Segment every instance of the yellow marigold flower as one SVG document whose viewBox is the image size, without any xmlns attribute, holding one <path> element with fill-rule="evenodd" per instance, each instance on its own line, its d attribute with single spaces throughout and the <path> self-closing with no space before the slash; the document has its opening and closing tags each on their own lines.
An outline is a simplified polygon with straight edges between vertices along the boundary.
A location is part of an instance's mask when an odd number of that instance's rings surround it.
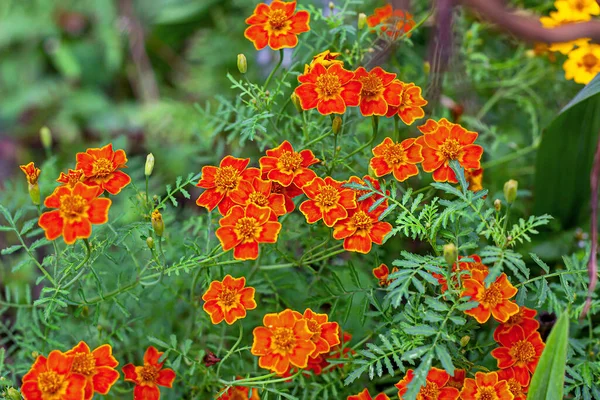
<svg viewBox="0 0 600 400">
<path fill-rule="evenodd" d="M 561 3 L 565 3 L 568 1 L 559 1 L 556 3 L 558 11 L 550 12 L 548 17 L 541 17 L 540 21 L 545 28 L 553 28 L 567 24 L 583 22 L 589 21 L 592 17 L 588 14 L 584 14 Z M 549 46 L 549 51 L 557 51 L 563 54 L 567 54 L 576 46 L 583 46 L 589 39 L 584 38 L 569 42 L 559 43 L 554 43 Z"/>
<path fill-rule="evenodd" d="M 567 59 L 563 65 L 565 72 L 565 78 L 569 80 L 574 80 L 576 83 L 585 84 L 589 83 L 600 71 L 600 45 L 594 44 L 588 44 L 570 52 Z"/>
<path fill-rule="evenodd" d="M 596 0 L 559 0 L 555 2 L 555 6 L 559 12 L 569 11 L 573 16 L 577 17 L 582 20 L 589 20 L 592 15 L 600 15 L 600 7 Z"/>
<path fill-rule="evenodd" d="M 329 50 L 326 50 L 314 56 L 312 61 L 311 61 L 310 65 L 305 65 L 304 74 L 308 74 L 311 71 L 315 64 L 321 64 L 326 68 L 332 65 L 337 64 L 343 67 L 344 63 L 342 60 L 337 60 L 337 58 L 341 53 L 330 52 Z"/>
</svg>

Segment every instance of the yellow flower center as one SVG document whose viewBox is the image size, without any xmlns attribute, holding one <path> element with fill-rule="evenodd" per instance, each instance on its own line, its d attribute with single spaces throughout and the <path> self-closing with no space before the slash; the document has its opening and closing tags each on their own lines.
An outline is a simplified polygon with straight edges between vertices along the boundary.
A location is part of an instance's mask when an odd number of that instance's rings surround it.
<svg viewBox="0 0 600 400">
<path fill-rule="evenodd" d="M 92 175 L 99 177 L 104 177 L 114 172 L 114 168 L 113 163 L 111 160 L 105 158 L 101 158 L 94 161 L 92 165 Z"/>
<path fill-rule="evenodd" d="M 268 197 L 263 194 L 259 192 L 252 192 L 249 196 L 249 201 L 259 206 L 268 206 Z"/>
<path fill-rule="evenodd" d="M 320 337 L 321 333 L 321 328 L 320 324 L 316 321 L 312 319 L 308 319 L 310 320 L 307 320 L 307 326 L 309 330 L 313 333 L 311 340 L 314 341 L 318 339 Z"/>
<path fill-rule="evenodd" d="M 339 94 L 341 89 L 341 84 L 339 79 L 337 75 L 329 73 L 326 73 L 319 76 L 316 81 L 316 86 L 319 93 L 326 97 L 330 97 Z"/>
<path fill-rule="evenodd" d="M 422 399 L 424 400 L 437 399 L 439 395 L 439 388 L 437 384 L 433 382 L 427 381 L 426 386 L 422 388 L 421 389 L 419 393 Z"/>
<path fill-rule="evenodd" d="M 235 304 L 236 303 L 237 291 L 224 288 L 220 294 L 219 292 L 218 298 L 219 302 L 223 304 L 224 306 L 229 307 Z"/>
<path fill-rule="evenodd" d="M 514 378 L 509 378 L 507 381 L 509 386 L 509 390 L 515 397 L 521 395 L 522 393 L 522 387 L 520 383 Z"/>
<path fill-rule="evenodd" d="M 288 19 L 288 17 L 284 10 L 279 9 L 271 12 L 269 16 L 269 24 L 272 30 L 280 30 L 285 26 Z"/>
<path fill-rule="evenodd" d="M 394 143 L 394 144 L 386 147 L 383 154 L 383 157 L 386 162 L 391 165 L 398 165 L 402 164 L 406 162 L 406 155 L 404 151 L 399 143 Z"/>
<path fill-rule="evenodd" d="M 218 189 L 220 189 L 223 191 L 229 191 L 235 189 L 238 183 L 239 179 L 239 171 L 232 166 L 225 166 L 227 167 L 218 168 L 215 174 L 215 183 Z"/>
<path fill-rule="evenodd" d="M 501 292 L 496 283 L 493 283 L 489 288 L 485 289 L 484 293 L 480 301 L 480 302 L 488 305 L 494 308 L 498 304 L 503 301 L 503 297 Z"/>
<path fill-rule="evenodd" d="M 330 185 L 326 185 L 321 188 L 321 192 L 316 196 L 315 200 L 320 206 L 325 207 L 331 207 L 337 204 L 340 198 L 340 194 L 336 188 Z"/>
<path fill-rule="evenodd" d="M 150 382 L 154 383 L 158 377 L 159 373 L 159 371 L 155 366 L 145 363 L 143 367 L 141 369 L 139 374 L 141 378 L 142 381 L 146 382 Z"/>
<path fill-rule="evenodd" d="M 285 151 L 281 156 L 278 162 L 281 169 L 287 172 L 293 172 L 297 170 L 301 166 L 302 160 L 302 156 L 298 153 Z"/>
<path fill-rule="evenodd" d="M 92 353 L 84 353 L 80 352 L 75 354 L 72 366 L 72 372 L 81 374 L 85 376 L 92 375 L 95 371 L 96 361 Z"/>
<path fill-rule="evenodd" d="M 582 59 L 582 63 L 585 68 L 589 71 L 593 69 L 597 66 L 600 61 L 594 54 L 588 53 Z"/>
<path fill-rule="evenodd" d="M 68 181 L 67 185 L 71 187 L 74 187 L 76 183 L 81 182 L 83 177 L 83 171 L 81 170 L 76 170 L 74 171 L 69 171 L 67 175 L 67 179 Z"/>
<path fill-rule="evenodd" d="M 64 381 L 63 375 L 60 375 L 53 371 L 47 371 L 41 373 L 38 377 L 38 386 L 43 394 L 54 394 L 58 392 L 62 388 Z"/>
<path fill-rule="evenodd" d="M 587 1 L 585 0 L 579 0 L 574 4 L 574 8 L 579 11 L 582 12 L 586 9 L 587 5 Z"/>
<path fill-rule="evenodd" d="M 231 400 L 248 400 L 248 399 L 247 395 L 243 392 L 235 388 L 233 388 L 233 390 L 231 394 L 230 394 L 228 398 Z M 258 389 L 253 389 L 256 390 Z"/>
<path fill-rule="evenodd" d="M 401 106 L 410 106 L 414 104 L 414 103 L 413 99 L 408 90 L 408 87 L 407 87 L 403 90 L 402 95 L 402 99 Z"/>
<path fill-rule="evenodd" d="M 362 83 L 361 97 L 372 97 L 380 95 L 383 89 L 383 84 L 380 78 L 373 74 L 370 74 L 359 79 Z"/>
<path fill-rule="evenodd" d="M 279 327 L 274 329 L 273 334 L 272 346 L 278 351 L 288 353 L 292 351 L 296 343 L 296 339 L 292 328 L 287 328 Z"/>
<path fill-rule="evenodd" d="M 484 387 L 482 388 L 478 388 L 477 392 L 476 397 L 477 400 L 497 400 L 499 399 L 494 388 L 492 387 Z"/>
<path fill-rule="evenodd" d="M 86 200 L 82 196 L 76 195 L 63 195 L 60 199 L 60 206 L 59 210 L 62 217 L 68 219 L 77 219 L 83 216 L 83 215 L 87 210 L 88 205 Z"/>
<path fill-rule="evenodd" d="M 243 238 L 244 241 L 250 240 L 255 238 L 258 234 L 260 230 L 260 227 L 257 222 L 255 218 L 249 217 L 241 217 L 236 223 L 234 229 L 238 236 Z"/>
<path fill-rule="evenodd" d="M 534 346 L 529 342 L 525 340 L 520 340 L 513 344 L 513 345 L 509 351 L 509 355 L 518 362 L 523 363 L 527 363 L 531 361 L 535 358 L 536 354 Z"/>
<path fill-rule="evenodd" d="M 454 139 L 448 139 L 440 146 L 439 151 L 447 160 L 457 159 L 460 151 L 462 147 L 458 141 Z"/>
<path fill-rule="evenodd" d="M 365 212 L 361 210 L 355 213 L 352 218 L 352 221 L 358 231 L 369 231 L 372 227 L 373 223 L 372 222 L 372 218 Z"/>
</svg>

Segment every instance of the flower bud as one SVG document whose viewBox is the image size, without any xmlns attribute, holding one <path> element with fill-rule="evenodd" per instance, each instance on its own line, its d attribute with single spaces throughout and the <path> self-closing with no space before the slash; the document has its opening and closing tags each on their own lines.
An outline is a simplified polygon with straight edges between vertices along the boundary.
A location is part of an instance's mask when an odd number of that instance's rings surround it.
<svg viewBox="0 0 600 400">
<path fill-rule="evenodd" d="M 29 194 L 33 204 L 35 205 L 39 205 L 41 204 L 40 199 L 40 191 L 38 183 L 37 182 L 34 184 L 28 184 L 28 188 Z"/>
<path fill-rule="evenodd" d="M 52 145 L 52 138 L 50 129 L 45 126 L 40 129 L 39 135 L 40 133 L 40 139 L 43 146 L 45 150 L 50 150 L 50 149 Z"/>
<path fill-rule="evenodd" d="M 247 71 L 247 60 L 244 54 L 238 54 L 237 57 L 237 65 L 238 69 L 241 74 L 245 74 Z"/>
<path fill-rule="evenodd" d="M 150 236 L 148 237 L 147 237 L 146 241 L 148 248 L 152 250 L 154 247 L 154 241 L 152 237 Z"/>
<path fill-rule="evenodd" d="M 154 231 L 158 237 L 162 237 L 164 230 L 164 224 L 161 213 L 157 209 L 153 211 L 151 218 L 152 226 Z"/>
<path fill-rule="evenodd" d="M 155 162 L 154 157 L 152 153 L 149 153 L 147 156 L 145 166 L 145 174 L 146 176 L 150 176 L 152 174 Z"/>
<path fill-rule="evenodd" d="M 517 196 L 518 183 L 516 180 L 510 179 L 512 180 L 507 181 L 504 186 L 504 195 L 506 200 L 508 204 L 510 204 L 514 202 Z"/>
<path fill-rule="evenodd" d="M 457 260 L 457 250 L 456 246 L 452 243 L 448 243 L 443 246 L 443 252 L 444 258 L 445 260 L 448 265 L 453 265 Z"/>
<path fill-rule="evenodd" d="M 31 355 L 33 359 L 34 357 L 34 359 L 37 358 L 40 354 L 36 351 L 32 351 Z"/>
<path fill-rule="evenodd" d="M 494 206 L 495 210 L 499 212 L 501 209 L 501 201 L 500 199 L 496 199 L 494 202 Z"/>
<path fill-rule="evenodd" d="M 11 387 L 7 389 L 5 393 L 6 398 L 10 400 L 21 400 L 22 398 L 20 392 L 16 389 Z"/>
<path fill-rule="evenodd" d="M 342 121 L 341 117 L 337 116 L 335 116 L 332 122 L 332 130 L 334 134 L 338 134 L 340 132 L 342 124 Z"/>
<path fill-rule="evenodd" d="M 299 97 L 297 96 L 295 92 L 293 92 L 290 97 L 291 97 L 291 100 L 295 107 L 299 114 L 303 112 L 303 110 L 301 106 Z"/>
<path fill-rule="evenodd" d="M 460 343 L 461 347 L 465 347 L 469 342 L 470 340 L 470 336 L 466 335 L 460 339 Z"/>
<path fill-rule="evenodd" d="M 357 26 L 359 30 L 363 29 L 365 26 L 367 21 L 367 17 L 365 13 L 359 13 L 358 16 L 358 22 Z"/>
<path fill-rule="evenodd" d="M 430 62 L 426 61 L 425 61 L 423 65 L 423 69 L 426 76 L 428 76 L 429 75 L 431 70 L 431 66 Z"/>
<path fill-rule="evenodd" d="M 329 8 L 332 12 L 335 8 L 335 4 L 334 3 L 330 1 L 328 5 Z"/>
</svg>

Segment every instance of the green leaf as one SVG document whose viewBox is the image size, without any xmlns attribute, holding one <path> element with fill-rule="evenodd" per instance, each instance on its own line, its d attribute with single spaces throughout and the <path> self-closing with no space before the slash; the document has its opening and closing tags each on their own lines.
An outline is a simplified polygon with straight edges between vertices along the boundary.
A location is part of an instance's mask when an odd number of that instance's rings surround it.
<svg viewBox="0 0 600 400">
<path fill-rule="evenodd" d="M 434 335 L 438 332 L 437 331 L 436 329 L 430 326 L 426 325 L 417 325 L 413 326 L 405 327 L 404 331 L 409 334 L 413 335 L 430 336 Z"/>
<path fill-rule="evenodd" d="M 547 340 L 546 345 L 532 379 L 527 398 L 529 400 L 562 399 L 565 375 L 568 342 L 569 338 L 569 316 L 568 311 L 564 310 L 552 330 Z"/>
</svg>

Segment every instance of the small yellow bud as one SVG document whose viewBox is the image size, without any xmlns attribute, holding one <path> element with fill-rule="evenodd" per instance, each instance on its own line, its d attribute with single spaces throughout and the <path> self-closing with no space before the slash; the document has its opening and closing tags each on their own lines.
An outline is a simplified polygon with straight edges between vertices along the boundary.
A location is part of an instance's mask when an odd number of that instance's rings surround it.
<svg viewBox="0 0 600 400">
<path fill-rule="evenodd" d="M 368 174 L 371 178 L 378 179 L 378 178 L 375 172 L 369 164 L 368 170 Z"/>
<path fill-rule="evenodd" d="M 148 238 L 147 236 L 146 242 L 148 247 L 152 250 L 154 247 L 154 241 L 152 237 L 150 235 Z"/>
<path fill-rule="evenodd" d="M 470 340 L 470 336 L 466 335 L 467 336 L 463 336 L 460 340 L 460 343 L 461 347 L 465 347 L 469 342 Z"/>
<path fill-rule="evenodd" d="M 87 306 L 83 306 L 82 310 L 81 311 L 81 315 L 84 317 L 88 317 L 89 315 L 89 307 Z"/>
<path fill-rule="evenodd" d="M 536 55 L 535 51 L 531 49 L 530 49 L 526 51 L 525 54 L 527 58 L 534 58 Z"/>
<path fill-rule="evenodd" d="M 52 144 L 52 138 L 50 129 L 45 126 L 40 129 L 39 135 L 40 133 L 40 139 L 44 149 L 48 150 L 51 148 Z"/>
<path fill-rule="evenodd" d="M 145 174 L 146 176 L 150 176 L 152 174 L 155 162 L 154 157 L 152 153 L 149 153 L 147 156 L 145 166 Z"/>
<path fill-rule="evenodd" d="M 5 393 L 6 398 L 10 400 L 21 400 L 22 398 L 20 392 L 16 389 L 11 387 L 7 389 Z"/>
<path fill-rule="evenodd" d="M 295 92 L 293 92 L 290 97 L 292 102 L 299 113 L 302 113 L 303 111 L 302 107 L 301 106 L 299 97 L 297 96 Z"/>
<path fill-rule="evenodd" d="M 501 209 L 502 204 L 500 199 L 496 199 L 494 202 L 494 207 L 496 211 L 500 211 Z"/>
<path fill-rule="evenodd" d="M 429 75 L 431 70 L 431 66 L 430 62 L 426 61 L 425 61 L 423 65 L 423 68 L 425 75 Z"/>
<path fill-rule="evenodd" d="M 358 21 L 357 26 L 359 30 L 361 30 L 365 27 L 367 20 L 367 15 L 364 13 L 359 13 L 358 16 Z"/>
<path fill-rule="evenodd" d="M 39 355 L 40 354 L 36 351 L 33 351 L 31 354 L 31 355 L 33 358 L 37 358 Z"/>
<path fill-rule="evenodd" d="M 335 8 L 335 4 L 333 2 L 329 2 L 328 6 L 331 11 L 333 11 Z"/>
<path fill-rule="evenodd" d="M 237 57 L 237 65 L 238 69 L 241 74 L 245 74 L 247 71 L 247 60 L 244 54 L 238 54 Z"/>
<path fill-rule="evenodd" d="M 513 203 L 517 197 L 518 182 L 516 180 L 510 179 L 512 180 L 507 181 L 504 186 L 504 195 L 507 202 L 509 204 Z"/>
<path fill-rule="evenodd" d="M 342 121 L 341 117 L 337 116 L 335 116 L 332 122 L 332 130 L 334 134 L 338 134 L 340 132 L 342 125 Z"/>
<path fill-rule="evenodd" d="M 444 258 L 446 262 L 448 265 L 452 265 L 457 261 L 457 257 L 458 255 L 456 246 L 452 243 L 448 243 L 443 246 L 443 252 Z"/>
<path fill-rule="evenodd" d="M 160 212 L 157 209 L 153 211 L 151 218 L 152 226 L 154 231 L 158 237 L 162 237 L 164 230 L 164 224 L 162 216 Z"/>
<path fill-rule="evenodd" d="M 28 184 L 28 188 L 29 194 L 33 204 L 35 205 L 39 205 L 40 203 L 40 191 L 38 183 L 32 184 Z"/>
</svg>

